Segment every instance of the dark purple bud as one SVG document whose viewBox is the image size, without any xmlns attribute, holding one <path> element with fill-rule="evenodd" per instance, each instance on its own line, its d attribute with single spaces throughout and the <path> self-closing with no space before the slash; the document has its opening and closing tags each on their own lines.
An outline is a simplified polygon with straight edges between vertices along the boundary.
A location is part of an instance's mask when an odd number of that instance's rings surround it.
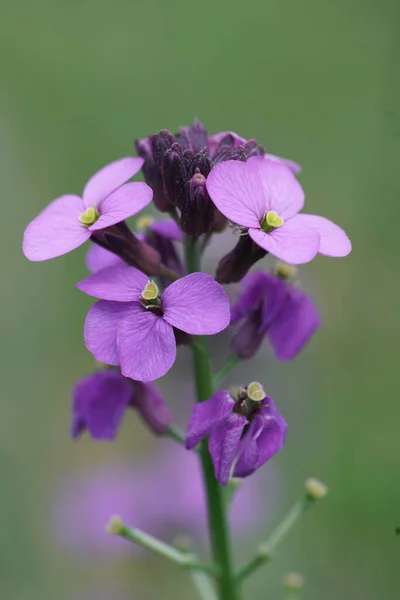
<svg viewBox="0 0 400 600">
<path fill-rule="evenodd" d="M 251 267 L 254 264 L 268 253 L 253 242 L 248 234 L 241 235 L 238 242 L 232 251 L 222 258 L 217 268 L 216 279 L 219 283 L 224 284 L 239 282 Z"/>
<path fill-rule="evenodd" d="M 248 158 L 255 156 L 265 155 L 265 150 L 261 145 L 260 146 L 256 140 L 249 140 L 244 146 L 244 151 L 246 155 L 247 159 Z"/>
<path fill-rule="evenodd" d="M 164 185 L 164 191 L 166 196 L 171 204 L 179 207 L 180 209 L 185 199 L 186 193 L 186 183 L 188 179 L 187 174 L 186 162 L 181 147 L 178 143 L 174 143 L 166 152 L 163 159 L 162 169 Z"/>
<path fill-rule="evenodd" d="M 164 195 L 162 174 L 159 165 L 155 162 L 152 145 L 152 138 L 156 136 L 152 136 L 141 140 L 136 140 L 135 144 L 138 155 L 144 159 L 144 163 L 142 169 L 146 183 L 153 189 L 153 200 L 158 209 L 162 212 L 167 212 L 172 207 Z"/>
<path fill-rule="evenodd" d="M 133 393 L 131 401 L 131 406 L 137 409 L 142 418 L 156 434 L 164 434 L 172 420 L 172 416 L 163 398 L 157 389 L 154 384 L 129 380 L 133 389 Z"/>
<path fill-rule="evenodd" d="M 246 162 L 247 159 L 245 151 L 243 147 L 240 146 L 230 151 L 226 156 L 224 160 L 228 161 L 229 160 L 238 160 L 244 162 Z"/>
<path fill-rule="evenodd" d="M 208 150 L 205 148 L 197 154 L 194 157 L 190 162 L 188 169 L 188 180 L 197 172 L 201 173 L 204 177 L 208 176 L 211 170 L 212 165 L 210 160 L 208 156 Z"/>
<path fill-rule="evenodd" d="M 192 150 L 197 153 L 206 148 L 208 149 L 208 139 L 207 130 L 203 124 L 196 118 L 191 126 L 189 127 L 188 132 L 189 137 Z"/>
<path fill-rule="evenodd" d="M 183 232 L 189 235 L 199 236 L 209 231 L 213 223 L 214 211 L 214 206 L 208 194 L 206 187 L 206 179 L 201 173 L 196 173 L 190 181 L 187 187 L 187 192 L 186 199 L 181 208 L 181 227 Z"/>
<path fill-rule="evenodd" d="M 266 334 L 262 328 L 263 322 L 263 307 L 261 302 L 260 306 L 255 310 L 248 314 L 239 328 L 236 332 L 232 340 L 231 345 L 234 350 L 241 358 L 246 359 L 252 357 L 258 350 Z"/>
<path fill-rule="evenodd" d="M 183 150 L 187 150 L 190 149 L 189 127 L 182 127 L 176 135 L 175 133 L 175 141 L 180 144 Z"/>
<path fill-rule="evenodd" d="M 161 168 L 165 152 L 173 145 L 175 141 L 173 135 L 167 130 L 162 130 L 157 134 L 151 136 L 151 143 L 154 160 L 155 163 Z"/>
<path fill-rule="evenodd" d="M 221 153 L 225 154 L 224 155 L 235 147 L 235 139 L 233 135 L 228 133 L 221 139 L 216 147 L 212 156 L 214 164 L 221 161 L 219 158 Z"/>
<path fill-rule="evenodd" d="M 214 208 L 214 217 L 212 227 L 212 231 L 216 233 L 220 233 L 220 232 L 224 231 L 228 223 L 228 221 L 226 217 L 215 207 Z"/>
</svg>

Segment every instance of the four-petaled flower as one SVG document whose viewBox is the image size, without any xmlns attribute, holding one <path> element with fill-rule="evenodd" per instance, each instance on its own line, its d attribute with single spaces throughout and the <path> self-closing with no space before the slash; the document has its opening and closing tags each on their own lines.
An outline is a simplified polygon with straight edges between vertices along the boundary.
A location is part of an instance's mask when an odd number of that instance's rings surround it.
<svg viewBox="0 0 400 600">
<path fill-rule="evenodd" d="M 77 284 L 78 288 L 88 294 L 101 299 L 90 309 L 85 322 L 85 344 L 98 361 L 112 365 L 120 365 L 123 375 L 138 381 L 147 382 L 163 376 L 173 365 L 176 355 L 176 344 L 174 328 L 195 335 L 212 335 L 218 333 L 227 327 L 230 321 L 229 301 L 222 288 L 211 276 L 203 273 L 193 273 L 174 282 L 160 294 L 157 285 L 141 272 L 131 267 L 111 267 L 90 275 L 87 279 Z"/>
<path fill-rule="evenodd" d="M 209 435 L 208 447 L 213 463 L 216 477 L 221 485 L 226 485 L 232 472 L 233 477 L 246 477 L 254 472 L 282 448 L 285 440 L 287 425 L 283 417 L 278 411 L 272 399 L 266 396 L 261 384 L 254 382 L 240 390 L 236 399 L 226 390 L 219 391 L 206 401 L 195 405 L 192 411 L 186 435 L 186 449 L 192 449 L 203 439 Z"/>
<path fill-rule="evenodd" d="M 304 204 L 304 193 L 301 186 L 288 167 L 280 161 L 268 159 L 264 157 L 252 157 L 247 162 L 230 161 L 217 164 L 207 178 L 207 188 L 211 198 L 218 210 L 234 223 L 243 228 L 255 243 L 281 260 L 293 264 L 307 263 L 313 259 L 317 253 L 338 257 L 347 255 L 351 250 L 351 243 L 342 229 L 324 217 L 299 213 Z"/>
<path fill-rule="evenodd" d="M 141 158 L 125 157 L 106 166 L 91 177 L 84 188 L 82 197 L 70 194 L 61 196 L 49 204 L 27 227 L 24 233 L 23 246 L 23 252 L 30 261 L 42 261 L 68 253 L 81 245 L 89 239 L 93 233 L 112 226 L 138 213 L 151 202 L 153 193 L 151 189 L 147 184 L 140 182 L 125 183 L 141 169 L 143 162 Z"/>
<path fill-rule="evenodd" d="M 263 340 L 267 336 L 274 350 L 276 358 L 283 361 L 292 360 L 306 344 L 320 324 L 320 318 L 317 310 L 312 300 L 301 290 L 279 277 L 274 276 L 264 271 L 256 271 L 245 276 L 242 281 L 243 290 L 237 301 L 231 308 L 231 320 L 232 324 L 241 323 L 232 340 L 232 348 L 243 358 L 251 358 L 259 348 Z"/>
</svg>

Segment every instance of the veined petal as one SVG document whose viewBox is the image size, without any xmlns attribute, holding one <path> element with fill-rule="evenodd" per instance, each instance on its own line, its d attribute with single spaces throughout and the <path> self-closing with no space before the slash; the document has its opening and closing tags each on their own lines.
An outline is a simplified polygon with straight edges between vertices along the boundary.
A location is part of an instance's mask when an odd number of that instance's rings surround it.
<svg viewBox="0 0 400 600">
<path fill-rule="evenodd" d="M 320 240 L 319 253 L 331 257 L 343 257 L 347 255 L 351 252 L 352 246 L 350 241 L 343 229 L 331 221 L 321 216 L 301 214 L 297 216 L 298 222 L 305 228 L 313 228 L 320 234 Z"/>
<path fill-rule="evenodd" d="M 292 264 L 303 264 L 309 262 L 315 257 L 318 252 L 320 241 L 319 233 L 313 229 L 304 227 L 298 220 L 297 216 L 289 220 L 282 226 L 267 234 L 259 229 L 249 229 L 249 234 L 253 241 L 276 257 L 285 262 Z"/>
<path fill-rule="evenodd" d="M 221 285 L 216 282 L 211 275 L 203 273 L 193 273 L 173 282 L 164 292 L 162 296 L 162 305 L 164 319 L 173 326 L 187 333 L 198 335 L 209 335 L 218 333 L 227 327 L 230 321 L 230 314 L 229 301 Z"/>
<path fill-rule="evenodd" d="M 253 162 L 259 160 L 259 156 L 246 162 L 238 161 L 226 161 L 215 166 L 208 175 L 206 184 L 208 192 L 214 204 L 222 214 L 233 222 L 243 227 L 258 227 L 261 219 L 266 211 L 266 202 L 261 184 Z"/>
<path fill-rule="evenodd" d="M 119 320 L 128 316 L 133 313 L 141 312 L 144 309 L 136 303 L 128 303 L 112 302 L 101 300 L 93 305 L 89 311 L 85 321 L 84 332 L 84 338 L 86 346 L 97 360 L 106 364 L 115 365 L 119 365 L 119 360 L 117 350 L 117 327 Z"/>
<path fill-rule="evenodd" d="M 118 352 L 122 373 L 126 376 L 138 381 L 148 382 L 163 376 L 172 366 L 176 357 L 176 343 L 172 327 L 160 317 L 147 310 L 120 321 L 118 328 Z"/>
<path fill-rule="evenodd" d="M 283 361 L 292 360 L 301 350 L 305 346 L 320 324 L 320 318 L 316 307 L 311 299 L 302 291 L 290 286 L 288 289 L 288 293 L 280 311 L 271 322 L 266 332 L 275 352 L 276 358 Z"/>
<path fill-rule="evenodd" d="M 85 208 L 94 205 L 98 206 L 102 200 L 103 200 L 137 173 L 141 168 L 144 162 L 142 158 L 134 157 L 125 157 L 109 164 L 94 174 L 88 181 L 83 191 L 83 197 Z"/>
<path fill-rule="evenodd" d="M 91 296 L 105 300 L 123 302 L 139 301 L 143 290 L 148 281 L 148 277 L 136 268 L 122 265 L 122 266 L 111 267 L 105 268 L 91 275 L 84 280 L 77 283 L 76 286 L 82 291 Z"/>
<path fill-rule="evenodd" d="M 89 229 L 95 231 L 114 225 L 138 213 L 151 202 L 153 194 L 152 190 L 147 184 L 140 182 L 132 182 L 121 186 L 117 189 L 97 206 L 101 216 Z"/>
<path fill-rule="evenodd" d="M 233 476 L 236 477 L 245 477 L 253 473 L 257 468 L 259 460 L 259 453 L 257 440 L 263 428 L 263 419 L 260 417 L 255 417 L 252 421 L 246 434 L 242 440 L 239 451 L 239 457 L 235 466 Z"/>
<path fill-rule="evenodd" d="M 91 232 L 80 223 L 79 216 L 84 210 L 82 198 L 75 195 L 63 195 L 49 204 L 25 229 L 23 241 L 23 253 L 30 261 L 41 261 L 53 258 L 68 253 L 81 245 L 90 238 Z"/>
<path fill-rule="evenodd" d="M 264 157 L 255 157 L 249 159 L 245 164 L 249 165 L 255 176 L 257 176 L 261 184 L 263 190 L 264 204 L 264 212 L 269 211 L 274 211 L 285 220 L 289 219 L 298 213 L 303 207 L 305 198 L 303 189 L 289 168 L 285 165 L 283 161 L 274 159 L 267 159 Z"/>
<path fill-rule="evenodd" d="M 185 445 L 187 449 L 191 449 L 197 445 L 203 438 L 210 434 L 211 430 L 219 421 L 227 416 L 231 412 L 235 402 L 227 390 L 220 390 L 207 400 L 203 402 L 195 404 L 192 410 L 186 434 Z"/>
<path fill-rule="evenodd" d="M 155 221 L 149 226 L 149 230 L 154 233 L 158 235 L 171 240 L 176 241 L 183 242 L 183 234 L 177 223 L 171 219 L 164 219 L 166 220 Z"/>
<path fill-rule="evenodd" d="M 86 255 L 86 265 L 87 269 L 93 273 L 105 268 L 115 266 L 122 266 L 126 264 L 121 258 L 114 253 L 96 244 L 92 244 L 88 251 Z"/>
<path fill-rule="evenodd" d="M 246 423 L 246 417 L 232 412 L 229 416 L 222 420 L 214 426 L 211 432 L 209 440 L 209 450 L 214 466 L 215 475 L 221 485 L 225 486 L 228 481 L 233 462 L 239 449 L 241 436 Z"/>
</svg>

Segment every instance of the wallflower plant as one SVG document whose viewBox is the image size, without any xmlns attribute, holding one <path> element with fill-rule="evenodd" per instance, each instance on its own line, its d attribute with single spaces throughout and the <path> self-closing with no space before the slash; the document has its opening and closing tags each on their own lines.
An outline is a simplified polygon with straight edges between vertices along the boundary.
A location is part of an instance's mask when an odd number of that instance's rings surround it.
<svg viewBox="0 0 400 600">
<path fill-rule="evenodd" d="M 200 462 L 203 477 L 211 550 L 211 562 L 202 562 L 193 547 L 184 551 L 123 522 L 119 516 L 111 516 L 107 531 L 159 554 L 190 570 L 199 595 L 205 600 L 242 600 L 242 582 L 271 557 L 293 525 L 314 502 L 327 494 L 326 486 L 313 478 L 306 481 L 303 496 L 273 533 L 239 569 L 235 568 L 227 515 L 237 482 L 246 480 L 284 447 L 288 426 L 275 401 L 268 395 L 268 380 L 263 371 L 259 381 L 239 381 L 235 388 L 223 387 L 224 380 L 240 361 L 254 357 L 266 337 L 278 361 L 293 361 L 318 329 L 321 320 L 313 300 L 298 286 L 296 265 L 310 262 L 318 254 L 336 257 L 346 256 L 352 249 L 345 231 L 324 217 L 301 213 L 306 198 L 297 177 L 301 170 L 297 163 L 268 154 L 256 140 L 247 140 L 230 131 L 210 136 L 202 123 L 196 119 L 190 127 L 182 127 L 174 136 L 166 129 L 135 142 L 139 157 L 127 157 L 109 164 L 89 179 L 81 196 L 68 194 L 57 198 L 26 227 L 22 250 L 30 261 L 42 261 L 65 254 L 86 242 L 91 242 L 85 263 L 91 273 L 76 287 L 96 300 L 87 315 L 84 328 L 84 342 L 96 360 L 105 365 L 79 380 L 74 387 L 70 435 L 76 439 L 86 432 L 95 440 L 115 440 L 126 410 L 133 407 L 156 435 L 170 438 L 181 444 L 180 453 L 191 452 Z M 155 382 L 173 368 L 178 347 L 191 350 L 196 399 L 185 434 L 175 425 L 172 412 Z M 213 276 L 202 271 L 202 256 L 212 241 L 231 225 L 239 240 L 230 252 L 221 258 Z M 208 338 L 226 330 L 230 341 L 226 361 L 215 373 Z M 152 202 L 167 218 L 141 215 L 132 231 L 125 220 L 139 213 Z M 278 260 L 269 271 L 266 265 L 248 274 L 253 265 L 268 254 Z M 227 297 L 234 295 L 227 285 L 240 281 L 240 291 L 231 303 Z M 142 168 L 145 183 L 128 181 Z M 165 471 L 176 468 L 165 461 Z"/>
</svg>

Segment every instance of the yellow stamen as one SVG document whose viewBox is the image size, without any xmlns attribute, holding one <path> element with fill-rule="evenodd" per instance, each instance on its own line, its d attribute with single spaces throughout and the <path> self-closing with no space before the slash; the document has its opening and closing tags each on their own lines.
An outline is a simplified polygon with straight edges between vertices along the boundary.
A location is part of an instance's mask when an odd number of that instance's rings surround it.
<svg viewBox="0 0 400 600">
<path fill-rule="evenodd" d="M 83 226 L 88 227 L 92 225 L 97 221 L 100 216 L 100 214 L 97 210 L 95 206 L 91 206 L 86 209 L 79 217 L 79 221 Z"/>
<path fill-rule="evenodd" d="M 145 300 L 151 301 L 152 300 L 156 300 L 159 296 L 159 290 L 157 285 L 154 281 L 150 280 L 149 280 L 144 289 L 142 293 L 142 298 Z"/>
<path fill-rule="evenodd" d="M 261 384 L 257 382 L 253 382 L 248 385 L 247 390 L 247 394 L 248 398 L 255 402 L 259 402 L 263 400 L 264 399 L 266 394 L 265 393 L 263 388 Z"/>
</svg>

